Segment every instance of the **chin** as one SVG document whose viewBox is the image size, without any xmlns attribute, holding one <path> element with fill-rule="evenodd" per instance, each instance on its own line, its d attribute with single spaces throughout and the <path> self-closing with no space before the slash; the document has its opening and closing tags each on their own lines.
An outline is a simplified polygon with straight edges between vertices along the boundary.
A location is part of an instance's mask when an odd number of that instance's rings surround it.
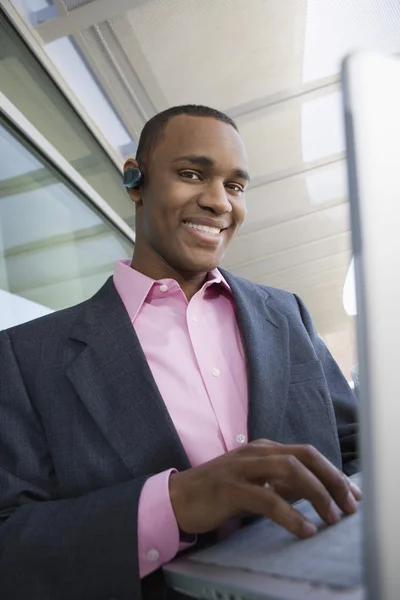
<svg viewBox="0 0 400 600">
<path fill-rule="evenodd" d="M 177 264 L 177 270 L 188 272 L 199 273 L 207 272 L 211 271 L 219 266 L 220 262 L 219 260 L 196 260 L 190 259 L 183 261 L 179 261 L 179 267 Z"/>
<path fill-rule="evenodd" d="M 219 266 L 221 262 L 223 254 L 219 251 L 215 252 L 205 251 L 203 249 L 195 248 L 179 247 L 181 248 L 174 248 L 173 257 L 170 253 L 168 262 L 170 266 L 179 271 L 194 273 L 203 273 L 211 271 Z"/>
</svg>

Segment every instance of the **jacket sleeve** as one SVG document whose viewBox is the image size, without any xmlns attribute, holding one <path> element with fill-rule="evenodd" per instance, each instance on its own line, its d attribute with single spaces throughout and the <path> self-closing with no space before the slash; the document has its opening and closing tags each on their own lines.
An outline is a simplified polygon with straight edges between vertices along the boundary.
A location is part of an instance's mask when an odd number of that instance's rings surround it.
<svg viewBox="0 0 400 600">
<path fill-rule="evenodd" d="M 334 408 L 341 451 L 343 467 L 343 471 L 348 475 L 352 475 L 360 470 L 358 455 L 358 425 L 357 404 L 356 399 L 342 372 L 324 343 L 316 331 L 310 315 L 303 302 L 295 295 L 298 304 L 302 320 L 315 349 L 318 357 L 322 365 Z"/>
<path fill-rule="evenodd" d="M 120 600 L 141 600 L 141 588 L 138 563 L 137 532 L 137 511 L 141 490 L 146 478 L 129 481 L 73 498 L 61 499 L 57 498 L 57 482 L 40 419 L 28 396 L 8 335 L 4 331 L 0 333 L 0 598 L 16 600 L 71 600 L 108 600 L 112 598 Z"/>
</svg>

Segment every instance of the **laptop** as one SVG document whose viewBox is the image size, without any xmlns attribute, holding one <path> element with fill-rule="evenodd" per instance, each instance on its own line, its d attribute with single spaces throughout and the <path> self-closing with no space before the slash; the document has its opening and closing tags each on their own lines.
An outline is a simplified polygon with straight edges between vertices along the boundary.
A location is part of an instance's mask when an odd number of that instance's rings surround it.
<svg viewBox="0 0 400 600">
<path fill-rule="evenodd" d="M 307 501 L 298 502 L 296 507 L 319 527 L 318 535 L 306 540 L 297 540 L 282 528 L 268 520 L 262 519 L 209 548 L 192 552 L 176 559 L 164 567 L 165 578 L 170 587 L 189 597 L 218 600 L 400 600 L 400 517 L 398 506 L 400 495 L 400 467 L 397 463 L 400 452 L 400 133 L 400 59 L 361 52 L 345 59 L 342 69 L 351 217 L 357 296 L 357 326 L 359 357 L 362 482 L 363 498 L 358 512 L 329 527 L 325 526 Z"/>
</svg>

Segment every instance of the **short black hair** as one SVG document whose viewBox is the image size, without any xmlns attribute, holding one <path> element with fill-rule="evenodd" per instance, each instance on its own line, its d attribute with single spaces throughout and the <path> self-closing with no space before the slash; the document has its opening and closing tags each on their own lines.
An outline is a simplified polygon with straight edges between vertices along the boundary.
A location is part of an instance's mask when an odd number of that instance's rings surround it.
<svg viewBox="0 0 400 600">
<path fill-rule="evenodd" d="M 151 152 L 162 138 L 165 128 L 169 121 L 175 116 L 184 115 L 213 118 L 232 126 L 238 132 L 237 125 L 229 116 L 218 110 L 206 106 L 189 104 L 169 108 L 157 114 L 147 121 L 141 133 L 136 154 L 137 160 L 140 166 L 145 162 Z"/>
</svg>

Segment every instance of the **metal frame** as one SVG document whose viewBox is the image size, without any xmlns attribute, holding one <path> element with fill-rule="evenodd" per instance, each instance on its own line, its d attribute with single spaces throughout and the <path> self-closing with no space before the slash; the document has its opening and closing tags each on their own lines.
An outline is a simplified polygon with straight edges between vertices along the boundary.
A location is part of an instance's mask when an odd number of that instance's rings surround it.
<svg viewBox="0 0 400 600">
<path fill-rule="evenodd" d="M 29 27 L 9 0 L 2 0 L 0 10 L 3 10 L 11 22 L 42 66 L 75 110 L 117 168 L 121 173 L 121 157 L 115 149 L 106 138 L 83 106 L 76 97 L 54 65 L 43 48 L 41 39 L 34 29 Z"/>
<path fill-rule="evenodd" d="M 225 108 L 224 112 L 234 119 L 238 119 L 242 117 L 246 117 L 252 113 L 271 108 L 282 103 L 294 100 L 301 99 L 302 96 L 316 92 L 318 93 L 325 88 L 331 87 L 340 91 L 340 75 L 338 74 L 308 83 L 303 84 L 255 99 L 245 103 L 233 107 Z"/>
<path fill-rule="evenodd" d="M 68 12 L 62 0 L 53 0 L 61 15 L 36 27 L 36 31 L 43 40 L 44 44 L 64 36 L 60 35 L 59 26 L 66 19 L 65 34 L 72 38 L 115 109 L 132 138 L 137 141 L 144 124 L 158 112 L 168 107 L 168 103 L 139 44 L 128 23 L 120 18 L 117 27 L 125 27 L 129 37 L 132 56 L 129 61 L 116 37 L 109 19 L 114 19 L 125 12 L 150 0 L 129 3 L 117 1 L 110 12 L 110 3 L 103 4 L 97 0 Z M 43 33 L 43 26 L 47 26 Z"/>
<path fill-rule="evenodd" d="M 114 0 L 111 2 L 108 0 L 95 0 L 57 17 L 48 22 L 40 24 L 36 29 L 42 39 L 46 43 L 64 36 L 73 35 L 83 30 L 104 22 L 118 15 L 150 2 L 150 0 Z"/>
<path fill-rule="evenodd" d="M 83 194 L 88 201 L 132 243 L 134 244 L 136 238 L 135 233 L 117 213 L 88 183 L 71 165 L 48 141 L 32 124 L 10 101 L 4 94 L 0 92 L 0 112 L 20 131 L 29 139 L 31 143 L 41 151 L 53 166 L 64 175 L 69 182 Z"/>
<path fill-rule="evenodd" d="M 129 62 L 123 50 L 116 41 L 114 33 L 108 23 L 104 23 L 94 26 L 88 30 L 74 34 L 73 38 L 82 56 L 99 82 L 105 94 L 127 130 L 133 139 L 137 142 L 144 124 L 160 110 L 166 108 L 167 102 L 162 96 L 161 90 L 157 90 L 157 95 L 160 99 L 156 108 L 153 103 L 141 80 L 140 71 L 146 70 L 143 62 L 139 71 L 136 66 L 141 59 L 142 53 L 135 52 L 135 69 Z M 132 44 L 137 45 L 132 37 Z M 150 72 L 150 67 L 146 69 Z"/>
</svg>

